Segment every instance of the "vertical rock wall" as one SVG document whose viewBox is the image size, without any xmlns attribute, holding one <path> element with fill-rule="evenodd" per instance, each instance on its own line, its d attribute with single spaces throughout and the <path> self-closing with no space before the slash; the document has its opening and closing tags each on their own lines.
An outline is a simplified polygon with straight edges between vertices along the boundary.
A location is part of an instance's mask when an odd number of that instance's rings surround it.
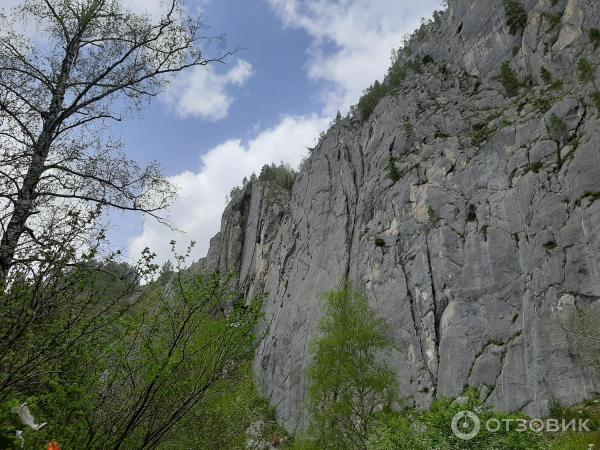
<svg viewBox="0 0 600 450">
<path fill-rule="evenodd" d="M 268 335 L 257 350 L 255 366 L 263 390 L 270 398 L 284 424 L 290 429 L 304 425 L 305 372 L 310 362 L 310 344 L 316 334 L 322 306 L 321 293 L 337 288 L 345 277 L 366 288 L 372 306 L 388 321 L 394 348 L 389 364 L 395 369 L 402 393 L 424 408 L 437 396 L 458 396 L 466 386 L 476 387 L 488 402 L 503 410 L 521 410 L 534 415 L 545 413 L 550 397 L 571 405 L 600 392 L 600 379 L 585 361 L 586 349 L 571 331 L 582 317 L 600 313 L 600 200 L 600 122 L 591 95 L 597 88 L 577 79 L 576 62 L 584 56 L 597 68 L 600 58 L 588 36 L 589 28 L 600 28 L 600 6 L 593 0 L 524 1 L 529 19 L 523 34 L 509 35 L 501 0 L 456 0 L 412 45 L 411 58 L 420 61 L 426 54 L 432 58 L 419 73 L 411 73 L 399 92 L 384 98 L 368 121 L 346 118 L 335 123 L 304 164 L 291 193 L 280 192 L 259 182 L 249 183 L 224 212 L 221 232 L 212 240 L 208 257 L 197 264 L 199 270 L 234 269 L 240 274 L 239 288 L 249 295 L 267 293 L 264 325 Z M 495 77 L 501 64 L 508 59 L 526 85 L 517 96 L 509 99 Z M 564 84 L 552 90 L 539 79 L 542 65 Z"/>
</svg>

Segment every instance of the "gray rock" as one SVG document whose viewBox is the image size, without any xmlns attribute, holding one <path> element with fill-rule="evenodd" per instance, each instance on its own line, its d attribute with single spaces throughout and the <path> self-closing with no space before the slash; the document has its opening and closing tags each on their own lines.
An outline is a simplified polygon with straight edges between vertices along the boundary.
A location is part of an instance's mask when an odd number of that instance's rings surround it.
<svg viewBox="0 0 600 450">
<path fill-rule="evenodd" d="M 523 0 L 531 18 L 523 36 L 508 34 L 502 3 L 496 0 L 456 0 L 413 48 L 414 58 L 431 55 L 435 61 L 422 74 L 411 74 L 397 95 L 385 97 L 365 124 L 350 116 L 334 124 L 306 161 L 290 195 L 253 181 L 225 208 L 220 232 L 213 238 L 207 258 L 198 262 L 192 270 L 234 270 L 239 273 L 238 290 L 248 296 L 266 293 L 262 330 L 267 334 L 256 350 L 255 368 L 261 388 L 275 406 L 278 419 L 291 431 L 306 424 L 304 405 L 311 348 L 322 313 L 321 293 L 338 288 L 345 278 L 366 289 L 371 306 L 387 321 L 393 348 L 386 360 L 396 373 L 401 392 L 419 407 L 427 407 L 436 396 L 459 397 L 466 386 L 476 387 L 487 402 L 500 409 L 539 415 L 547 412 L 548 400 L 555 397 L 565 405 L 576 403 L 600 393 L 600 381 L 577 355 L 580 350 L 577 338 L 563 328 L 570 318 L 600 308 L 600 200 L 600 156 L 597 111 L 582 100 L 594 86 L 582 86 L 573 68 L 581 55 L 598 64 L 584 31 L 600 23 L 600 3 L 591 0 L 545 1 Z M 565 83 L 561 92 L 543 87 L 507 99 L 494 77 L 502 61 L 514 58 L 513 63 L 521 79 L 537 79 L 542 64 Z M 548 131 L 553 113 L 564 121 L 568 135 L 558 139 Z M 473 146 L 473 126 L 487 123 L 489 136 Z M 546 115 L 530 106 L 540 94 L 552 104 Z M 554 31 L 543 21 L 544 13 L 565 14 Z M 402 176 L 397 182 L 390 178 L 387 167 L 392 156 Z M 412 125 L 414 136 L 406 136 L 405 117 Z"/>
</svg>

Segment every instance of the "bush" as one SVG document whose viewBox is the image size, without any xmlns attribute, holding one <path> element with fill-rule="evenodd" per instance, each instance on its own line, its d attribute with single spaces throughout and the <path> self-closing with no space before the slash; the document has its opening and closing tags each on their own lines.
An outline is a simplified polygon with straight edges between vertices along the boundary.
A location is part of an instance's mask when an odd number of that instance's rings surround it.
<svg viewBox="0 0 600 450">
<path fill-rule="evenodd" d="M 428 219 L 431 224 L 435 225 L 439 220 L 439 218 L 437 214 L 434 209 L 430 206 L 428 206 L 427 211 Z"/>
<path fill-rule="evenodd" d="M 559 117 L 553 113 L 550 118 L 550 127 L 549 131 L 551 136 L 554 140 L 561 141 L 566 138 L 568 132 L 568 128 L 564 121 Z"/>
<path fill-rule="evenodd" d="M 505 427 L 500 427 L 497 433 L 488 431 L 484 425 L 486 421 L 493 418 L 499 420 L 501 424 L 503 419 L 526 419 L 523 414 L 506 414 L 493 412 L 478 400 L 475 392 L 469 391 L 467 395 L 468 401 L 465 405 L 459 405 L 450 399 L 439 399 L 434 401 L 430 409 L 425 411 L 415 410 L 387 415 L 380 425 L 371 436 L 367 448 L 371 450 L 419 450 L 442 449 L 478 449 L 527 450 L 544 450 L 550 448 L 548 439 L 542 434 L 537 434 L 530 431 L 520 432 L 513 430 L 506 431 Z M 476 411 L 482 423 L 481 430 L 477 436 L 470 440 L 462 440 L 453 435 L 451 428 L 452 418 L 461 411 Z"/>
<path fill-rule="evenodd" d="M 388 164 L 388 174 L 390 178 L 393 182 L 398 182 L 401 178 L 401 174 L 400 172 L 396 166 L 396 162 L 395 158 L 391 157 L 390 158 Z"/>
<path fill-rule="evenodd" d="M 363 95 L 360 99 L 358 105 L 358 109 L 360 113 L 361 117 L 363 121 L 367 120 L 371 115 L 377 105 L 380 101 L 387 93 L 386 87 L 382 85 L 379 81 L 375 81 L 375 83 L 365 90 Z"/>
<path fill-rule="evenodd" d="M 592 101 L 598 112 L 600 113 L 600 92 L 597 91 L 591 94 Z"/>
<path fill-rule="evenodd" d="M 547 112 L 551 107 L 552 106 L 551 101 L 545 98 L 536 98 L 533 102 L 533 107 L 537 110 L 541 112 Z"/>
<path fill-rule="evenodd" d="M 329 448 L 364 449 L 369 436 L 377 422 L 377 410 L 388 410 L 397 399 L 395 374 L 387 366 L 379 362 L 378 355 L 391 346 L 386 334 L 386 325 L 368 305 L 366 295 L 354 289 L 346 282 L 341 290 L 326 294 L 325 314 L 320 325 L 322 336 L 313 343 L 314 361 L 309 371 L 310 384 L 308 405 L 310 414 L 309 431 L 319 448 Z"/>
<path fill-rule="evenodd" d="M 594 81 L 595 77 L 595 69 L 591 63 L 585 58 L 580 58 L 577 64 L 577 67 L 579 75 L 579 80 L 582 82 L 590 82 Z"/>
<path fill-rule="evenodd" d="M 267 184 L 273 188 L 290 192 L 292 191 L 296 176 L 296 172 L 288 166 L 282 164 L 278 166 L 273 163 L 270 165 L 264 165 L 258 178 L 262 182 Z"/>
<path fill-rule="evenodd" d="M 558 26 L 562 18 L 563 17 L 559 15 L 545 14 L 544 16 L 548 21 L 550 25 L 550 30 L 552 30 Z"/>
<path fill-rule="evenodd" d="M 546 68 L 542 66 L 542 67 L 540 70 L 540 75 L 545 84 L 551 84 L 552 82 L 552 75 Z"/>
<path fill-rule="evenodd" d="M 563 84 L 562 80 L 558 79 L 552 83 L 551 88 L 552 90 L 557 91 L 561 90 L 563 86 Z"/>
<path fill-rule="evenodd" d="M 400 87 L 402 83 L 407 77 L 410 69 L 399 60 L 395 60 L 392 64 L 389 69 L 387 79 L 391 89 L 396 89 Z"/>
<path fill-rule="evenodd" d="M 477 147 L 487 141 L 491 135 L 493 131 L 489 128 L 486 123 L 481 123 L 473 126 L 472 132 L 471 133 L 471 137 L 472 145 Z"/>
<path fill-rule="evenodd" d="M 509 62 L 507 61 L 502 64 L 498 78 L 505 90 L 507 96 L 511 97 L 515 96 L 518 92 L 520 87 L 520 83 L 515 73 L 511 67 Z"/>
<path fill-rule="evenodd" d="M 592 28 L 589 32 L 589 36 L 590 42 L 592 42 L 594 46 L 594 49 L 597 49 L 600 44 L 600 30 L 595 28 Z"/>
<path fill-rule="evenodd" d="M 507 18 L 507 25 L 508 25 L 510 34 L 516 34 L 524 29 L 527 23 L 527 13 L 522 5 L 519 1 L 515 0 L 503 0 L 504 7 Z"/>
</svg>

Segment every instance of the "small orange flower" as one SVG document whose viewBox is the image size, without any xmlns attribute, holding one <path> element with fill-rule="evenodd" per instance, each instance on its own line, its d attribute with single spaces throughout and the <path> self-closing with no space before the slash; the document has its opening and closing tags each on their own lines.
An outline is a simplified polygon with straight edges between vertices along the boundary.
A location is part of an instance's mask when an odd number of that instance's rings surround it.
<svg viewBox="0 0 600 450">
<path fill-rule="evenodd" d="M 53 441 L 48 444 L 48 450 L 60 450 L 60 446 L 59 445 L 56 441 Z"/>
</svg>

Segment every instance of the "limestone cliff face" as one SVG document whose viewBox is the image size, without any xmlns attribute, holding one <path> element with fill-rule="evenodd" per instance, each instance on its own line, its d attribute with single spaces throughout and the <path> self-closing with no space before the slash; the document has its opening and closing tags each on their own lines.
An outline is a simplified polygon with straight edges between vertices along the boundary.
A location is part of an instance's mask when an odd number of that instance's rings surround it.
<svg viewBox="0 0 600 450">
<path fill-rule="evenodd" d="M 590 28 L 600 28 L 600 4 L 594 0 L 523 1 L 529 19 L 523 34 L 509 35 L 501 0 L 455 0 L 412 46 L 411 59 L 420 60 L 427 54 L 421 73 L 411 73 L 397 93 L 383 98 L 367 122 L 347 117 L 334 124 L 304 164 L 291 193 L 276 192 L 259 182 L 250 183 L 226 208 L 221 231 L 212 241 L 208 257 L 197 264 L 204 269 L 238 270 L 240 289 L 250 295 L 266 293 L 265 319 L 269 332 L 257 351 L 255 367 L 263 390 L 270 398 L 284 424 L 290 429 L 305 424 L 302 409 L 307 387 L 305 373 L 310 361 L 310 344 L 316 334 L 322 305 L 319 294 L 338 287 L 345 277 L 366 288 L 372 307 L 387 320 L 394 347 L 389 363 L 396 371 L 401 391 L 424 408 L 437 396 L 458 396 L 466 386 L 476 387 L 488 402 L 501 409 L 543 414 L 551 397 L 572 404 L 600 392 L 600 379 L 584 362 L 584 350 L 568 327 L 578 316 L 600 311 L 600 200 L 600 115 L 590 98 L 595 84 L 577 80 L 577 61 L 584 56 L 596 68 L 600 56 L 587 36 Z M 532 82 L 510 99 L 495 76 L 505 60 L 509 60 L 521 79 Z M 564 84 L 551 89 L 539 78 L 542 65 Z"/>
</svg>

